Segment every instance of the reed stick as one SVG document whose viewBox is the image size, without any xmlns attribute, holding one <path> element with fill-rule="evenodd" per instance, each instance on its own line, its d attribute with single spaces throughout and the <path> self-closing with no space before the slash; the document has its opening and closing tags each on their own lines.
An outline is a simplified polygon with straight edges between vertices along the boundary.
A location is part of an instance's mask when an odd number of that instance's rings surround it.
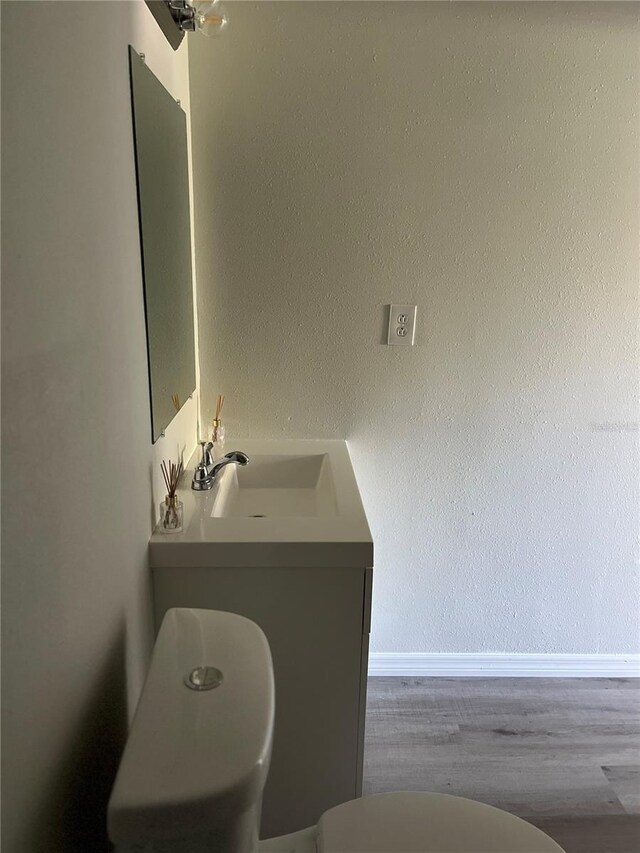
<svg viewBox="0 0 640 853">
<path fill-rule="evenodd" d="M 169 463 L 163 460 L 160 466 L 167 489 L 167 497 L 171 498 L 176 495 L 178 484 L 183 471 L 183 462 L 181 461 L 177 464 L 169 460 Z"/>
<path fill-rule="evenodd" d="M 220 417 L 223 406 L 225 398 L 224 394 L 218 394 L 216 402 L 215 418 L 217 421 Z"/>
</svg>

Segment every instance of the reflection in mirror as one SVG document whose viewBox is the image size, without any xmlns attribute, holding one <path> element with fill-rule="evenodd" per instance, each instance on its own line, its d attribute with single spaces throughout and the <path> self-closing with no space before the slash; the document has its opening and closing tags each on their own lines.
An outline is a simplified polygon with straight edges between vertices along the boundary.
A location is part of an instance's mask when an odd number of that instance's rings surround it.
<svg viewBox="0 0 640 853">
<path fill-rule="evenodd" d="M 195 389 L 195 355 L 186 115 L 183 110 L 147 67 L 141 57 L 130 47 L 130 58 L 138 196 L 142 257 L 151 405 L 152 436 L 154 443 Z"/>
</svg>

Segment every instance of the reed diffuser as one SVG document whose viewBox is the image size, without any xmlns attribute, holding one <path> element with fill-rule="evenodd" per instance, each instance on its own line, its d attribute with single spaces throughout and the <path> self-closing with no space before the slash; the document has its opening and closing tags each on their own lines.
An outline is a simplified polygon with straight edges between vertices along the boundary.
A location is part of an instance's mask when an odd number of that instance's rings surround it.
<svg viewBox="0 0 640 853">
<path fill-rule="evenodd" d="M 166 498 L 160 505 L 160 519 L 159 532 L 170 533 L 180 532 L 183 527 L 183 503 L 177 499 L 178 482 L 183 471 L 183 464 L 181 460 L 177 465 L 169 460 L 168 466 L 164 460 L 160 465 L 167 490 Z"/>
<path fill-rule="evenodd" d="M 212 455 L 215 461 L 220 460 L 224 454 L 225 432 L 225 428 L 221 420 L 221 414 L 225 398 L 223 394 L 218 394 L 216 402 L 215 415 L 212 424 L 212 440 L 213 446 L 212 451 Z"/>
</svg>

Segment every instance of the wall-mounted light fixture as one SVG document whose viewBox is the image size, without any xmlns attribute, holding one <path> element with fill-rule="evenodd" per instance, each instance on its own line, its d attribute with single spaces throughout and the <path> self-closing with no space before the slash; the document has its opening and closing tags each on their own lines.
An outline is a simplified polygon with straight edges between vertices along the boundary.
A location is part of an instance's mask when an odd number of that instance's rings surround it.
<svg viewBox="0 0 640 853">
<path fill-rule="evenodd" d="M 228 24 L 228 15 L 225 8 L 220 0 L 145 0 L 147 5 L 173 48 L 177 49 L 183 38 L 185 32 L 198 31 L 209 37 L 214 37 L 223 33 Z"/>
<path fill-rule="evenodd" d="M 228 16 L 225 8 L 219 0 L 165 0 L 175 22 L 182 31 L 198 31 L 209 37 L 216 37 L 224 31 L 228 23 Z"/>
</svg>

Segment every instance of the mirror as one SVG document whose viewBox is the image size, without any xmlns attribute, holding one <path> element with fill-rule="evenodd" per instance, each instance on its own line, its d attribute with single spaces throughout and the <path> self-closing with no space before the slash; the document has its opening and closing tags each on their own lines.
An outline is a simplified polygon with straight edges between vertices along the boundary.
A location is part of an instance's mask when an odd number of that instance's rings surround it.
<svg viewBox="0 0 640 853">
<path fill-rule="evenodd" d="M 152 441 L 156 441 L 195 389 L 196 384 L 187 139 L 186 114 L 145 64 L 143 59 L 129 47 L 138 197 L 151 405 Z"/>
</svg>

